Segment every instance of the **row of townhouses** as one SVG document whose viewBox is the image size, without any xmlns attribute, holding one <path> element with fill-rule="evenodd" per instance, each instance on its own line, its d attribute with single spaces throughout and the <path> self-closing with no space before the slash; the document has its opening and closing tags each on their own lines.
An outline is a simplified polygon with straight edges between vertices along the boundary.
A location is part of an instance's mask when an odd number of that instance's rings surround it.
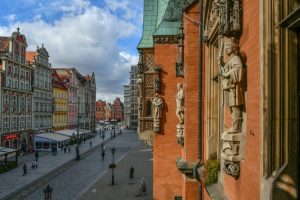
<svg viewBox="0 0 300 200">
<path fill-rule="evenodd" d="M 35 51 L 26 51 L 27 43 L 25 35 L 20 33 L 19 27 L 10 37 L 4 37 L 0 36 L 0 102 L 0 130 L 1 146 L 16 148 L 20 149 L 24 151 L 32 150 L 33 136 L 38 133 L 51 132 L 62 129 L 71 129 L 79 127 L 83 129 L 95 130 L 95 111 L 96 91 L 95 74 L 85 76 L 81 75 L 75 68 L 52 68 L 49 59 L 49 55 L 44 45 Z"/>
</svg>

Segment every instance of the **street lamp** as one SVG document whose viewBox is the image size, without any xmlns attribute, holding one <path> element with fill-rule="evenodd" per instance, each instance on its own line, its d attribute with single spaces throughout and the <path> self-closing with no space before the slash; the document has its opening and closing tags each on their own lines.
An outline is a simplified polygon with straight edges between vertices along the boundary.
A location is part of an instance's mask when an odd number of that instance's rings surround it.
<svg viewBox="0 0 300 200">
<path fill-rule="evenodd" d="M 112 152 L 113 160 L 112 164 L 110 164 L 109 168 L 113 169 L 112 170 L 112 185 L 114 185 L 114 169 L 116 166 L 114 163 L 115 148 L 113 147 L 111 151 Z"/>
<path fill-rule="evenodd" d="M 50 187 L 49 183 L 43 191 L 44 193 L 44 199 L 47 200 L 51 200 L 52 199 L 52 195 L 53 189 L 54 188 Z"/>
<path fill-rule="evenodd" d="M 77 108 L 77 139 L 80 139 L 78 138 L 79 136 L 79 117 L 80 119 L 79 114 L 79 99 L 80 99 L 78 96 L 77 101 L 77 105 L 78 103 Z"/>
</svg>

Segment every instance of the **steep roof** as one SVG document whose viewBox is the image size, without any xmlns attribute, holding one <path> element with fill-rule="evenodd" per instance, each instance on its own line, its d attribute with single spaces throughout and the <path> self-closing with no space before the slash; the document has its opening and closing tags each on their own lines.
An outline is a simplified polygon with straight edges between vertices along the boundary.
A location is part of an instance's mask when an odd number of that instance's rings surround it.
<svg viewBox="0 0 300 200">
<path fill-rule="evenodd" d="M 181 12 L 182 8 L 182 1 L 180 0 L 158 0 L 158 11 L 156 29 L 153 35 L 176 35 L 180 34 L 180 25 L 182 22 L 182 16 Z"/>
<path fill-rule="evenodd" d="M 157 16 L 157 0 L 144 0 L 144 7 L 143 26 L 143 32 L 142 37 L 137 47 L 138 49 L 141 48 L 152 48 L 153 46 L 153 39 L 152 35 L 155 30 L 156 26 Z"/>
<path fill-rule="evenodd" d="M 182 22 L 182 0 L 144 0 L 144 6 L 143 29 L 143 34 L 141 39 L 137 47 L 138 49 L 143 48 L 153 48 L 153 36 L 176 35 L 180 34 L 180 26 Z"/>
</svg>

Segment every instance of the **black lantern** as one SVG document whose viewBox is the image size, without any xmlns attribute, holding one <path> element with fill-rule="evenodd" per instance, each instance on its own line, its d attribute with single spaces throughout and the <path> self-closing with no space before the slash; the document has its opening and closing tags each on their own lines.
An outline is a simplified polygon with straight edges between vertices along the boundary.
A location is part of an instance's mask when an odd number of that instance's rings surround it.
<svg viewBox="0 0 300 200">
<path fill-rule="evenodd" d="M 44 190 L 43 189 L 44 195 L 44 199 L 47 200 L 51 200 L 52 198 L 53 187 L 52 189 L 49 184 L 48 184 Z"/>
</svg>

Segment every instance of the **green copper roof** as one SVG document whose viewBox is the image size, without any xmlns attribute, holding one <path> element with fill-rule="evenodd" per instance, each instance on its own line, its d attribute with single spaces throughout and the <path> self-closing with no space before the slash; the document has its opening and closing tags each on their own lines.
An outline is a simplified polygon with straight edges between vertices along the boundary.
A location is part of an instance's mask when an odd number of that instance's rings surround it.
<svg viewBox="0 0 300 200">
<path fill-rule="evenodd" d="M 180 32 L 179 28 L 182 21 L 182 17 L 181 13 L 182 9 L 182 1 L 180 0 L 158 0 L 158 15 L 156 29 L 153 35 L 176 35 L 180 34 Z"/>
<path fill-rule="evenodd" d="M 181 10 L 182 12 L 182 0 L 144 0 L 144 9 L 143 30 L 143 34 L 142 38 L 137 47 L 138 48 L 153 48 L 153 36 L 164 35 L 176 35 L 180 34 L 179 28 L 182 21 Z"/>
<path fill-rule="evenodd" d="M 137 47 L 138 48 L 152 48 L 153 46 L 153 39 L 152 35 L 155 30 L 156 26 L 157 16 L 157 0 L 144 0 L 144 8 L 143 27 L 143 33 L 142 38 L 139 43 Z"/>
</svg>

